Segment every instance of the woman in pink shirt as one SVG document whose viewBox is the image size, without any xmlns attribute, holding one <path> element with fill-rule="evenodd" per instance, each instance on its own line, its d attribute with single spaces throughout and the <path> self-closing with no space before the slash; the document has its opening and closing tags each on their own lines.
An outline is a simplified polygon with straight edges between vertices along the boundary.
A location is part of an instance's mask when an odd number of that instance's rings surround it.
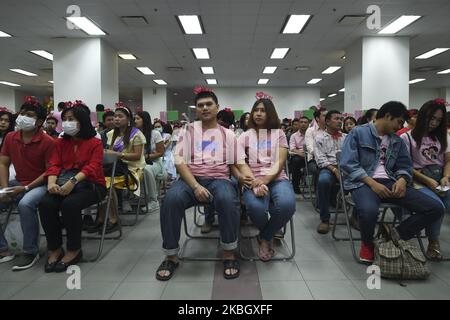
<svg viewBox="0 0 450 320">
<path fill-rule="evenodd" d="M 295 196 L 284 170 L 284 165 L 286 161 L 288 148 L 286 136 L 280 128 L 280 122 L 273 103 L 270 99 L 263 98 L 256 101 L 251 111 L 248 130 L 239 137 L 238 143 L 241 150 L 245 150 L 246 160 L 255 178 L 251 186 L 244 191 L 243 198 L 250 218 L 260 231 L 259 238 L 259 256 L 262 261 L 269 261 L 275 254 L 272 244 L 275 233 L 286 224 L 295 212 Z M 267 213 L 271 214 L 269 219 Z"/>
</svg>

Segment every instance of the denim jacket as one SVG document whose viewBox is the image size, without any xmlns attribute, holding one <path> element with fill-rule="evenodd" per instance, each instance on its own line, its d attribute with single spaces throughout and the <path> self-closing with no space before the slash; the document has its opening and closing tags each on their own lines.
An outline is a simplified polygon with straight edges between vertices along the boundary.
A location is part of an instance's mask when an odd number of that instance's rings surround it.
<svg viewBox="0 0 450 320">
<path fill-rule="evenodd" d="M 353 129 L 347 136 L 343 144 L 340 162 L 340 167 L 344 175 L 344 189 L 349 190 L 361 187 L 365 183 L 360 180 L 366 177 L 372 177 L 378 164 L 380 156 L 380 148 L 381 140 L 374 124 L 370 123 Z M 402 175 L 407 179 L 408 185 L 412 180 L 412 171 L 413 165 L 407 148 L 403 140 L 393 133 L 390 136 L 390 142 L 386 153 L 385 168 L 386 172 L 390 179 L 396 180 Z"/>
</svg>

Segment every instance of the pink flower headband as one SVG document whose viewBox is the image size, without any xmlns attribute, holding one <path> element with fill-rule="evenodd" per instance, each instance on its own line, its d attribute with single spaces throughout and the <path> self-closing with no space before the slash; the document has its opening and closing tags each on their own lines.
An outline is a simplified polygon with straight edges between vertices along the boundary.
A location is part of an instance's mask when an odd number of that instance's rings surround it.
<svg viewBox="0 0 450 320">
<path fill-rule="evenodd" d="M 37 106 L 40 104 L 38 100 L 35 97 L 31 96 L 25 96 L 24 99 L 24 103 L 32 104 L 32 105 L 36 107 Z"/>
<path fill-rule="evenodd" d="M 267 99 L 272 100 L 273 98 L 273 97 L 261 91 L 260 92 L 256 92 L 255 97 L 257 100 L 262 99 Z"/>
<path fill-rule="evenodd" d="M 129 110 L 128 110 L 123 102 L 119 101 L 120 102 L 115 103 L 116 110 L 119 109 L 124 110 L 128 115 L 129 117 L 130 115 Z"/>
<path fill-rule="evenodd" d="M 193 91 L 197 95 L 202 92 L 213 92 L 213 90 L 207 87 L 201 86 L 196 86 Z"/>
<path fill-rule="evenodd" d="M 7 107 L 0 107 L 0 112 L 6 112 L 12 114 L 12 110 L 11 112 Z"/>
<path fill-rule="evenodd" d="M 442 105 L 446 107 L 450 106 L 450 104 L 446 102 L 446 100 L 438 98 L 439 99 L 436 99 L 433 101 L 435 104 Z"/>
</svg>

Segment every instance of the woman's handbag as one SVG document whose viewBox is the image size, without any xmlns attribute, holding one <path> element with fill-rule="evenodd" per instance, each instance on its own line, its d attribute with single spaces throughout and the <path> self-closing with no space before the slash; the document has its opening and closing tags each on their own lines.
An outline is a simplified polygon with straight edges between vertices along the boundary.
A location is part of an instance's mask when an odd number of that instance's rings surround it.
<svg viewBox="0 0 450 320">
<path fill-rule="evenodd" d="M 75 168 L 71 168 L 73 169 L 62 169 L 56 181 L 56 184 L 61 187 L 69 181 L 73 177 L 80 172 L 80 170 Z M 74 190 L 85 189 L 94 189 L 94 186 L 92 182 L 85 180 L 79 182 L 75 185 Z"/>
</svg>

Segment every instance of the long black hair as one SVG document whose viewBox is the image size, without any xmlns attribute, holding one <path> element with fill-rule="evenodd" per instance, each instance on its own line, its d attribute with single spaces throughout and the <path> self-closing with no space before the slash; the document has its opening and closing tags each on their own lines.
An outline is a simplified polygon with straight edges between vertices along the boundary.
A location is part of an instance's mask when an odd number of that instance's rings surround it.
<svg viewBox="0 0 450 320">
<path fill-rule="evenodd" d="M 139 117 L 143 119 L 143 125 L 141 130 L 145 137 L 148 145 L 150 145 L 151 140 L 151 136 L 153 128 L 153 124 L 152 123 L 150 114 L 146 111 L 140 111 L 135 114 L 139 116 Z"/>
<path fill-rule="evenodd" d="M 430 100 L 423 105 L 420 109 L 418 113 L 415 128 L 411 130 L 411 135 L 416 142 L 417 148 L 420 149 L 423 137 L 427 135 L 434 141 L 438 140 L 441 146 L 440 153 L 446 152 L 447 146 L 447 119 L 445 103 L 439 103 L 439 101 L 434 100 Z M 437 128 L 430 132 L 428 131 L 429 125 L 431 118 L 437 110 L 441 110 L 443 114 L 443 117 L 441 122 Z"/>
<path fill-rule="evenodd" d="M 96 131 L 91 122 L 90 115 L 90 110 L 82 106 L 76 106 L 64 109 L 61 114 L 61 119 L 63 119 L 65 114 L 70 111 L 72 111 L 74 117 L 80 124 L 80 130 L 75 137 L 82 139 L 89 139 L 96 136 Z M 65 133 L 62 137 L 66 139 L 70 139 L 73 137 Z"/>
<path fill-rule="evenodd" d="M 5 140 L 6 135 L 10 132 L 14 131 L 15 125 L 15 120 L 13 114 L 10 112 L 5 110 L 1 110 L 3 111 L 0 111 L 0 119 L 3 115 L 7 115 L 9 120 L 9 125 L 5 132 L 0 132 L 0 137 L 2 137 L 3 138 L 1 143 L 0 144 L 0 151 L 2 147 Z"/>
<path fill-rule="evenodd" d="M 241 115 L 239 122 L 239 127 L 244 131 L 246 131 L 248 129 L 248 125 L 245 124 L 245 119 L 247 115 L 251 115 L 250 114 L 249 112 L 245 112 L 245 113 Z"/>
<path fill-rule="evenodd" d="M 123 106 L 122 106 L 115 109 L 115 112 L 120 112 L 124 114 L 128 119 L 128 124 L 126 129 L 124 133 L 123 141 L 125 148 L 127 147 L 130 141 L 131 131 L 133 127 L 134 123 L 134 120 L 132 112 L 129 107 Z M 110 147 L 112 149 L 115 141 L 120 134 L 120 129 L 118 128 L 114 128 L 113 136 L 112 139 Z"/>
<path fill-rule="evenodd" d="M 260 104 L 263 104 L 265 112 L 266 112 L 266 129 L 270 130 L 271 129 L 279 129 L 280 127 L 280 120 L 276 111 L 276 109 L 271 99 L 261 98 L 263 99 L 258 99 L 254 104 L 251 110 L 250 117 L 248 124 L 248 128 L 255 128 L 256 130 L 256 123 L 254 122 L 253 115 L 257 106 Z"/>
</svg>

